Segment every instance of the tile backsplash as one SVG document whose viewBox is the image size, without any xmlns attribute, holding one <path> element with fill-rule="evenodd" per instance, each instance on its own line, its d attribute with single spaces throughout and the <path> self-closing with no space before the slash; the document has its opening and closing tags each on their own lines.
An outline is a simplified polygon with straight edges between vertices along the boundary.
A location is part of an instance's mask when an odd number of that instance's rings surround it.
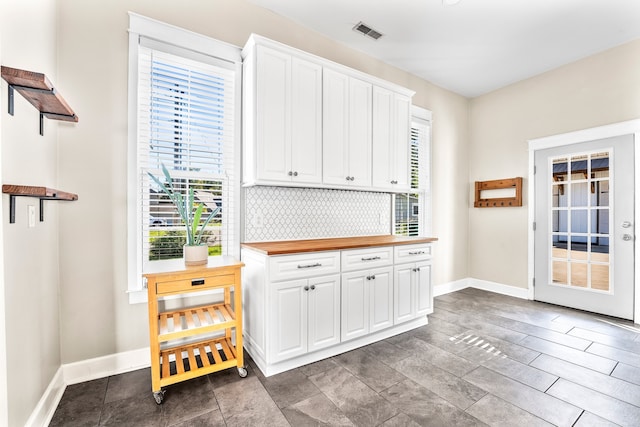
<svg viewBox="0 0 640 427">
<path fill-rule="evenodd" d="M 244 189 L 244 242 L 291 240 L 390 234 L 391 226 L 391 195 L 386 193 L 325 189 L 256 186 Z"/>
</svg>

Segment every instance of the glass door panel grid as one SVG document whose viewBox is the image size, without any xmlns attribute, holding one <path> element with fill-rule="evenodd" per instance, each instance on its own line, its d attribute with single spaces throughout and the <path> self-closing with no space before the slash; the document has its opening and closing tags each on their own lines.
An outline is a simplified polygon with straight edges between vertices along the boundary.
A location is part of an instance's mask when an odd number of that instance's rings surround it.
<svg viewBox="0 0 640 427">
<path fill-rule="evenodd" d="M 613 289 L 611 270 L 612 256 L 609 245 L 610 239 L 609 225 L 611 221 L 611 180 L 609 170 L 610 151 L 599 151 L 595 152 L 575 154 L 570 156 L 550 158 L 550 222 L 551 227 L 550 240 L 549 284 L 601 292 L 611 293 Z"/>
</svg>

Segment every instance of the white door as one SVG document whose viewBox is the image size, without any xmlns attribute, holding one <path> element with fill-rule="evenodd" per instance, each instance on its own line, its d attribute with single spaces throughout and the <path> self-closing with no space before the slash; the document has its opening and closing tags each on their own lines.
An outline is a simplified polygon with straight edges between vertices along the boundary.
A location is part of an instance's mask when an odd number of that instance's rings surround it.
<svg viewBox="0 0 640 427">
<path fill-rule="evenodd" d="M 616 137 L 541 150 L 535 152 L 535 274 L 534 299 L 551 303 L 627 319 L 633 319 L 634 289 L 634 135 Z"/>
</svg>

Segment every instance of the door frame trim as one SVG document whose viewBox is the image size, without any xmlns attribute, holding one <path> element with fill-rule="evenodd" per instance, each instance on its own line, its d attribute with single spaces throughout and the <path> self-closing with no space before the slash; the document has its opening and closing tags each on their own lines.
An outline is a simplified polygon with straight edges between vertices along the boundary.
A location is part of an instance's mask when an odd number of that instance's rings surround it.
<svg viewBox="0 0 640 427">
<path fill-rule="evenodd" d="M 528 177 L 528 239 L 528 274 L 527 278 L 528 288 L 528 296 L 529 300 L 534 300 L 534 264 L 535 260 L 534 245 L 534 234 L 533 225 L 535 217 L 535 200 L 534 167 L 535 151 L 612 137 L 626 135 L 634 135 L 634 165 L 635 169 L 634 178 L 634 225 L 640 225 L 640 118 L 627 121 L 560 134 L 528 140 L 528 162 L 529 166 Z M 640 323 L 640 273 L 634 268 L 634 323 Z M 637 247 L 634 253 L 634 266 L 640 268 L 640 251 Z"/>
</svg>

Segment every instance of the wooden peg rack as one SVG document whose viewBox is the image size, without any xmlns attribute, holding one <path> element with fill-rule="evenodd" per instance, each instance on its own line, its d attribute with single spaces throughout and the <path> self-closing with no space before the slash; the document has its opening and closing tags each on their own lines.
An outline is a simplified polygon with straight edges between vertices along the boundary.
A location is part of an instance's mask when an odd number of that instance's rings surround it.
<svg viewBox="0 0 640 427">
<path fill-rule="evenodd" d="M 474 207 L 513 207 L 522 206 L 522 187 L 523 177 L 516 177 L 516 178 L 487 181 L 475 181 L 475 198 Z M 515 197 L 487 198 L 481 198 L 481 191 L 491 190 L 510 189 L 515 188 Z"/>
</svg>

